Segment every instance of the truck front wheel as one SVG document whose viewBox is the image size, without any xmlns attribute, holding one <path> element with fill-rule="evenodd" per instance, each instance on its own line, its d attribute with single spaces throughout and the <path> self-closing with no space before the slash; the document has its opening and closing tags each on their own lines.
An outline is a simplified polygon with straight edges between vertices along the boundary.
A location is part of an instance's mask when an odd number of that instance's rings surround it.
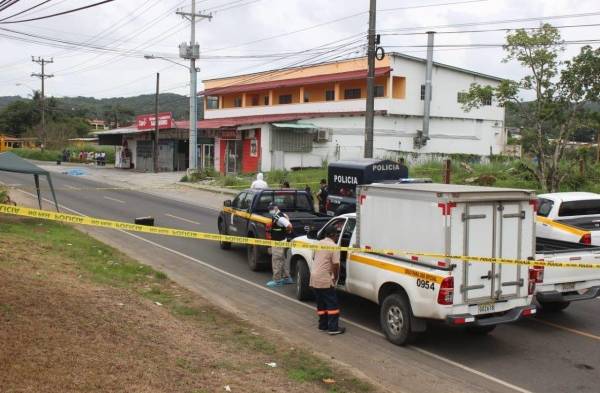
<svg viewBox="0 0 600 393">
<path fill-rule="evenodd" d="M 411 330 L 411 311 L 409 302 L 403 294 L 399 293 L 392 293 L 385 298 L 381 305 L 380 312 L 380 321 L 381 327 L 387 339 L 394 344 L 399 345 L 407 345 L 415 335 Z"/>
<path fill-rule="evenodd" d="M 297 261 L 295 270 L 296 286 L 296 298 L 301 301 L 312 300 L 313 294 L 309 286 L 310 277 L 310 273 L 306 262 L 302 257 Z"/>
<path fill-rule="evenodd" d="M 564 302 L 539 302 L 541 307 L 543 311 L 550 312 L 558 312 L 563 310 L 567 308 L 570 304 L 570 302 L 566 301 Z"/>
</svg>

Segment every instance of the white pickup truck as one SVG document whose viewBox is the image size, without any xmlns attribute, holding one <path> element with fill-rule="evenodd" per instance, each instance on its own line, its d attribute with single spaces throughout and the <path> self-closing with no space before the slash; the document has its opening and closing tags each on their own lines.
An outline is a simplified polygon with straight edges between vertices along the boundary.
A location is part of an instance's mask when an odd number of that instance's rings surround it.
<svg viewBox="0 0 600 393">
<path fill-rule="evenodd" d="M 565 261 L 600 263 L 600 214 L 600 195 L 586 192 L 566 192 L 558 193 L 542 194 L 538 196 L 538 210 L 536 219 L 537 249 L 539 254 L 536 258 L 552 262 L 556 260 Z M 556 311 L 564 309 L 573 301 L 587 300 L 600 296 L 600 269 L 562 268 L 545 268 L 543 283 L 538 284 L 536 290 L 536 299 L 543 309 L 550 311 Z"/>
<path fill-rule="evenodd" d="M 542 307 L 549 310 L 564 309 L 570 301 L 588 299 L 600 295 L 600 269 L 558 268 L 460 261 L 401 254 L 349 253 L 341 252 L 342 267 L 338 289 L 366 298 L 380 305 L 380 324 L 389 341 L 401 345 L 410 340 L 415 332 L 424 332 L 428 320 L 440 320 L 456 326 L 465 326 L 473 333 L 488 333 L 498 324 L 511 322 L 536 313 L 531 296 L 535 292 Z M 463 255 L 543 260 L 549 262 L 600 261 L 600 248 L 544 239 L 534 239 L 534 196 L 530 191 L 467 186 L 431 184 L 399 185 L 375 184 L 359 188 L 357 213 L 347 214 L 331 219 L 320 232 L 296 238 L 300 242 L 316 243 L 325 229 L 332 226 L 340 230 L 338 245 L 377 249 L 414 250 L 415 254 L 427 252 L 448 255 Z M 296 276 L 296 297 L 301 300 L 308 300 L 313 296 L 308 284 L 315 251 L 293 247 L 290 254 L 292 268 Z"/>
<path fill-rule="evenodd" d="M 532 304 L 532 296 L 541 271 L 520 265 L 457 261 L 444 258 L 418 256 L 422 253 L 527 259 L 535 256 L 534 211 L 535 195 L 529 191 L 483 187 L 437 184 L 376 184 L 359 186 L 357 190 L 357 212 L 333 218 L 319 233 L 332 225 L 342 233 L 338 244 L 376 250 L 414 250 L 413 254 L 388 252 L 382 253 L 365 252 L 341 253 L 342 269 L 337 288 L 370 300 L 380 305 L 380 325 L 388 340 L 399 345 L 407 344 L 416 332 L 425 332 L 428 320 L 444 321 L 455 326 L 467 326 L 471 332 L 486 333 L 494 329 L 496 325 L 511 322 L 535 314 L 536 308 Z M 298 299 L 308 299 L 311 294 L 308 283 L 314 252 L 303 248 L 291 248 L 291 266 L 296 275 Z M 294 240 L 302 242 L 316 243 L 319 236 L 313 233 Z"/>
<path fill-rule="evenodd" d="M 585 192 L 566 192 L 562 193 L 556 193 L 542 194 L 538 196 L 538 211 L 536 221 L 536 232 L 538 237 L 576 243 L 600 246 L 600 194 Z"/>
</svg>

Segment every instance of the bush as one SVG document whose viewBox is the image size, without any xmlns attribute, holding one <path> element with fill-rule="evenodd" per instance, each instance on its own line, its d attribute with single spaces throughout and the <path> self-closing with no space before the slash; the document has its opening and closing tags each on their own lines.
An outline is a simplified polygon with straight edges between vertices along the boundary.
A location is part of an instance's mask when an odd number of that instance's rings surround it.
<svg viewBox="0 0 600 393">
<path fill-rule="evenodd" d="M 0 204 L 6 204 L 10 203 L 10 200 L 8 195 L 8 191 L 4 188 L 0 188 Z"/>
<path fill-rule="evenodd" d="M 48 149 L 43 150 L 39 149 L 20 148 L 18 149 L 12 149 L 11 151 L 19 156 L 23 158 L 34 160 L 43 161 L 55 161 L 61 157 L 62 157 L 62 153 L 57 150 L 46 150 Z"/>
</svg>

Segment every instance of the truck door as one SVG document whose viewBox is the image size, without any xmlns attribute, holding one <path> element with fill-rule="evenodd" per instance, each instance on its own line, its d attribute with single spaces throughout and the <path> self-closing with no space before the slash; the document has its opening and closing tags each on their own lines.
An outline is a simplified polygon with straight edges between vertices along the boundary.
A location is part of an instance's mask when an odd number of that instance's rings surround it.
<svg viewBox="0 0 600 393">
<path fill-rule="evenodd" d="M 235 236 L 240 236 L 239 229 L 241 222 L 239 221 L 244 220 L 240 216 L 242 204 L 246 196 L 246 192 L 242 192 L 236 196 L 232 202 L 231 207 L 233 210 L 229 217 L 227 224 L 228 229 L 228 233 Z"/>
<path fill-rule="evenodd" d="M 462 255 L 471 256 L 495 257 L 495 211 L 493 203 L 467 203 L 460 205 L 452 211 L 452 221 L 458 220 L 462 225 L 451 225 L 460 232 L 452 235 L 461 238 L 462 248 Z M 481 302 L 493 300 L 495 267 L 492 263 L 472 261 L 463 261 L 462 284 L 460 288 L 464 302 Z"/>
<path fill-rule="evenodd" d="M 498 204 L 496 210 L 497 214 L 496 223 L 496 256 L 501 258 L 520 259 L 531 255 L 522 255 L 523 251 L 523 239 L 531 239 L 531 228 L 525 228 L 524 224 L 526 217 L 526 207 L 529 208 L 529 205 L 523 205 L 518 202 L 506 202 Z M 526 288 L 527 277 L 522 277 L 521 273 L 522 269 L 520 265 L 506 264 L 495 264 L 495 270 L 496 274 L 495 291 L 494 295 L 498 299 L 504 299 L 519 296 Z"/>
</svg>

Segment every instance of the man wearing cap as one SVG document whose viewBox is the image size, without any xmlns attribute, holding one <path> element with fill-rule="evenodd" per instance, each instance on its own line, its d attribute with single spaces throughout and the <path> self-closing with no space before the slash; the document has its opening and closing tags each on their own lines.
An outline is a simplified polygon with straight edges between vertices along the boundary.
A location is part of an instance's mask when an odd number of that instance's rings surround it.
<svg viewBox="0 0 600 393">
<path fill-rule="evenodd" d="M 285 254 L 284 248 L 278 247 L 272 247 L 272 263 L 273 279 L 266 284 L 269 287 L 278 287 L 287 284 L 293 284 L 293 281 L 290 276 L 289 266 L 286 267 Z M 288 234 L 292 233 L 292 225 L 287 215 L 280 211 L 277 205 L 272 202 L 269 206 L 269 213 L 272 219 L 271 230 L 271 239 L 275 241 L 282 241 L 286 239 Z"/>
</svg>

